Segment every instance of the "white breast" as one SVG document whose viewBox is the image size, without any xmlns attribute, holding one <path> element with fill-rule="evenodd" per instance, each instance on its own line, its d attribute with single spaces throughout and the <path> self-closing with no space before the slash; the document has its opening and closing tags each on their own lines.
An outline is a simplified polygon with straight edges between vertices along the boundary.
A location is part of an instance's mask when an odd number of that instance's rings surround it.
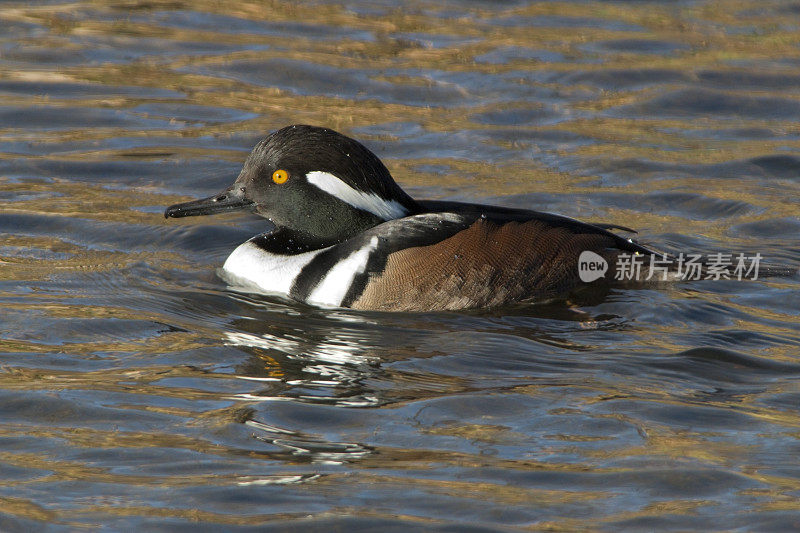
<svg viewBox="0 0 800 533">
<path fill-rule="evenodd" d="M 292 286 L 305 267 L 319 254 L 328 248 L 292 255 L 278 255 L 266 251 L 249 240 L 235 249 L 227 259 L 219 275 L 232 286 L 252 292 L 279 294 L 289 296 Z M 306 302 L 322 306 L 339 307 L 347 294 L 357 275 L 364 272 L 371 253 L 377 249 L 379 241 L 377 237 L 373 237 L 367 244 L 341 259 L 329 270 L 323 273 L 308 297 Z"/>
<path fill-rule="evenodd" d="M 325 249 L 318 250 L 292 255 L 279 255 L 269 253 L 248 240 L 236 248 L 225 261 L 220 273 L 222 278 L 231 285 L 258 292 L 273 293 L 288 295 L 293 283 L 304 267 L 310 263 L 313 258 Z"/>
</svg>

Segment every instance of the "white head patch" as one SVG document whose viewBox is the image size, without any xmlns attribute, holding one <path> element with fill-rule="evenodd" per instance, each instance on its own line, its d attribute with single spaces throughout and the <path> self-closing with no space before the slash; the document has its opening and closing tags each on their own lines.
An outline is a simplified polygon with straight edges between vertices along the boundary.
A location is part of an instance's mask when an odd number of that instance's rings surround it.
<svg viewBox="0 0 800 533">
<path fill-rule="evenodd" d="M 371 213 L 384 220 L 391 220 L 404 217 L 409 213 L 408 209 L 398 202 L 393 200 L 386 200 L 374 194 L 367 193 L 356 190 L 334 175 L 327 172 L 313 171 L 305 175 L 309 183 L 354 207 Z"/>
</svg>

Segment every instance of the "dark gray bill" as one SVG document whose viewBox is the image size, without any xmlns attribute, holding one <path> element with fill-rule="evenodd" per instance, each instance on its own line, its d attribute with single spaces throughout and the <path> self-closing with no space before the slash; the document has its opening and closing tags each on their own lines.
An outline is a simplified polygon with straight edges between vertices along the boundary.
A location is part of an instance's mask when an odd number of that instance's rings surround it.
<svg viewBox="0 0 800 533">
<path fill-rule="evenodd" d="M 176 218 L 190 216 L 207 215 L 240 210 L 251 209 L 255 204 L 251 200 L 244 197 L 237 189 L 233 187 L 221 193 L 207 198 L 173 205 L 167 208 L 164 213 L 165 218 Z"/>
</svg>

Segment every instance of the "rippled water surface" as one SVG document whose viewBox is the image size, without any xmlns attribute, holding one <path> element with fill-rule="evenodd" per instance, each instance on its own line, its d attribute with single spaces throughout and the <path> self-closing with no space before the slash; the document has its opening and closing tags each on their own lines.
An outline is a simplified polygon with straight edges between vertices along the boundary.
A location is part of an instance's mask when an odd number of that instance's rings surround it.
<svg viewBox="0 0 800 533">
<path fill-rule="evenodd" d="M 482 312 L 427 314 L 387 314 L 324 310 L 229 291 L 214 273 L 234 247 L 266 226 L 249 214 L 164 221 L 163 206 L 215 193 L 231 183 L 252 145 L 269 131 L 293 122 L 330 126 L 367 143 L 413 196 L 497 203 L 635 227 L 641 241 L 669 251 L 762 254 L 766 263 L 798 267 L 800 255 L 800 3 L 784 1 L 566 2 L 486 1 L 221 2 L 216 1 L 56 1 L 0 3 L 0 530 L 106 530 L 355 530 L 722 529 L 800 529 L 800 280 L 795 276 L 743 281 L 692 281 L 665 287 L 618 288 L 555 303 Z"/>
</svg>

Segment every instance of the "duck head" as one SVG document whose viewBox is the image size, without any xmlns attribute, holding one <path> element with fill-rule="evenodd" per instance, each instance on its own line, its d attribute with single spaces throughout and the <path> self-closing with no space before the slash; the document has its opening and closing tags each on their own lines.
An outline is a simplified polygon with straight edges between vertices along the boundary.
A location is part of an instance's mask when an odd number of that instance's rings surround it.
<svg viewBox="0 0 800 533">
<path fill-rule="evenodd" d="M 221 193 L 203 199 L 172 205 L 165 210 L 166 218 L 213 214 L 241 210 L 253 212 L 269 220 L 278 228 L 285 228 L 318 242 L 332 244 L 340 242 L 383 222 L 419 212 L 418 204 L 398 186 L 380 159 L 359 142 L 330 129 L 304 125 L 294 125 L 275 131 L 257 144 L 248 157 L 236 181 Z"/>
</svg>

